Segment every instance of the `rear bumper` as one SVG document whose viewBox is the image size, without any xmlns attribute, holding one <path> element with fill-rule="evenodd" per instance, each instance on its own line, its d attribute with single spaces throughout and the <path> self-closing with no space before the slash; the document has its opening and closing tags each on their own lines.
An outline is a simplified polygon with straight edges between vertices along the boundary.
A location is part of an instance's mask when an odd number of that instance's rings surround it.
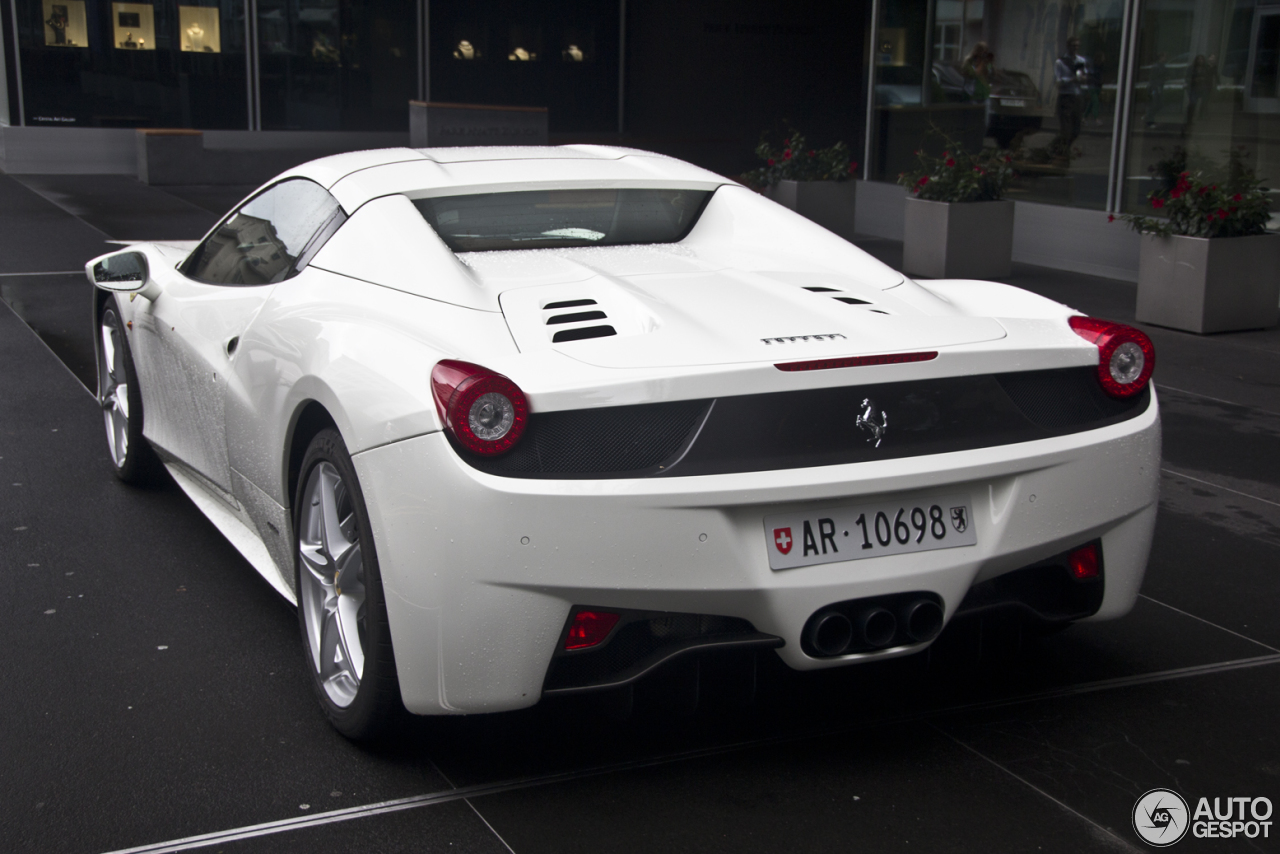
<svg viewBox="0 0 1280 854">
<path fill-rule="evenodd" d="M 795 669 L 813 669 L 899 654 L 904 650 L 818 659 L 803 653 L 800 634 L 811 614 L 832 602 L 911 591 L 936 592 L 949 620 L 972 585 L 1094 539 L 1101 539 L 1106 560 L 1106 591 L 1095 619 L 1121 616 L 1131 608 L 1142 579 L 1155 520 L 1160 454 L 1160 420 L 1154 394 L 1144 414 L 1107 428 L 1045 440 L 945 454 L 815 468 L 678 478 L 611 480 L 525 480 L 486 475 L 460 461 L 442 434 L 436 432 L 360 453 L 354 459 L 372 519 L 405 706 L 418 714 L 476 713 L 522 708 L 538 701 L 553 651 L 573 605 L 730 616 L 749 621 L 757 631 L 784 639 L 778 655 Z M 769 569 L 764 516 L 798 509 L 941 492 L 969 494 L 978 545 L 776 571 Z"/>
</svg>

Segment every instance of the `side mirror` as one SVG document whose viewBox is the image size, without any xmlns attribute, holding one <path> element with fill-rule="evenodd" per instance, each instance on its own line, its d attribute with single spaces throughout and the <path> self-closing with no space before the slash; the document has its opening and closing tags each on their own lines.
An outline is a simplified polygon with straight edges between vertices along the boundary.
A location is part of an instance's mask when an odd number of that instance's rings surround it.
<svg viewBox="0 0 1280 854">
<path fill-rule="evenodd" d="M 143 252 L 134 250 L 115 253 L 95 259 L 86 265 L 86 271 L 90 279 L 97 287 L 114 292 L 137 294 L 153 300 L 160 294 L 159 285 L 149 276 L 149 266 L 146 256 Z"/>
</svg>

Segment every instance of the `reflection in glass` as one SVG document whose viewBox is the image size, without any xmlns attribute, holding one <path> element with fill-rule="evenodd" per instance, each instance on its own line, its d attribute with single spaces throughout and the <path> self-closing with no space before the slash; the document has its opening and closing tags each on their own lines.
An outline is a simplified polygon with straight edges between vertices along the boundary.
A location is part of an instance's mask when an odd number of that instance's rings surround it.
<svg viewBox="0 0 1280 854">
<path fill-rule="evenodd" d="M 1280 177 L 1280 96 L 1277 87 L 1277 58 L 1280 53 L 1280 7 L 1255 0 L 1209 0 L 1193 5 L 1175 5 L 1169 0 L 1142 0 L 1139 12 L 1143 23 L 1137 40 L 1130 126 L 1120 204 L 1123 211 L 1152 213 L 1146 196 L 1153 190 L 1171 188 L 1182 171 L 1204 171 L 1212 180 L 1239 166 L 1251 169 L 1273 186 Z M 1273 189 L 1273 211 L 1280 207 L 1280 195 Z"/>
<path fill-rule="evenodd" d="M 156 50 L 154 11 L 154 7 L 149 4 L 129 3 L 112 3 L 114 46 L 119 49 L 136 50 Z"/>
<path fill-rule="evenodd" d="M 200 53 L 221 53 L 220 24 L 218 14 L 218 9 L 209 7 L 179 6 L 179 33 L 181 50 Z"/>
<path fill-rule="evenodd" d="M 970 151 L 992 146 L 1010 151 L 1017 175 L 1009 197 L 1100 209 L 1105 207 L 1115 100 L 1122 6 L 1107 0 L 1084 0 L 1073 5 L 1071 14 L 1058 14 L 1054 0 L 930 0 L 933 8 L 903 0 L 886 0 L 884 18 L 876 36 L 872 178 L 891 181 L 914 165 L 914 155 L 933 126 Z"/>
<path fill-rule="evenodd" d="M 44 45 L 54 47 L 77 47 L 84 48 L 88 47 L 85 4 L 82 0 L 43 0 Z"/>
<path fill-rule="evenodd" d="M 453 55 L 455 59 L 471 60 L 480 58 L 481 54 L 474 46 L 471 41 L 465 39 L 461 39 L 453 51 Z"/>
<path fill-rule="evenodd" d="M 565 61 L 576 62 L 583 62 L 585 57 L 582 50 L 575 44 L 570 44 L 562 52 L 562 56 Z"/>
</svg>

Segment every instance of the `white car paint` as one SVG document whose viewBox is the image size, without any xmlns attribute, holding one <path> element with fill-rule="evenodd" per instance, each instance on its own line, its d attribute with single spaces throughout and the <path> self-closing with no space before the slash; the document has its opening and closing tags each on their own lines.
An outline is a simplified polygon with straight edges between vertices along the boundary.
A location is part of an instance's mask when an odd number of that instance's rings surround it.
<svg viewBox="0 0 1280 854">
<path fill-rule="evenodd" d="M 1154 520 L 1160 451 L 1157 402 L 1138 417 L 1097 430 L 1004 447 L 818 468 L 656 479 L 532 480 L 488 475 L 461 461 L 443 434 L 427 379 L 440 359 L 475 361 L 514 380 L 539 412 L 1097 364 L 1098 350 L 1066 326 L 1074 310 L 1005 285 L 967 281 L 915 283 L 805 219 L 719 176 L 669 158 L 625 149 L 574 146 L 556 149 L 393 149 L 327 157 L 288 172 L 330 188 L 349 218 L 299 275 L 272 286 L 228 287 L 191 282 L 176 269 L 191 244 L 136 244 L 150 265 L 154 298 L 120 299 L 142 385 L 146 435 L 199 506 L 278 590 L 291 599 L 294 575 L 288 464 L 291 432 L 302 406 L 317 402 L 331 415 L 353 456 L 374 528 L 404 702 L 413 713 L 436 714 L 507 710 L 534 704 L 571 605 L 584 603 L 737 616 L 787 641 L 778 654 L 793 667 L 812 670 L 911 650 L 818 659 L 802 652 L 798 634 L 810 614 L 829 602 L 909 589 L 936 590 L 951 614 L 970 585 L 1100 536 L 1107 559 L 1106 597 L 1098 620 L 1129 611 L 1143 575 Z M 585 187 L 697 187 L 716 191 L 694 230 L 677 245 L 453 254 L 411 204 L 411 199 L 464 192 Z M 800 507 L 945 490 L 971 496 L 979 545 L 774 572 L 768 568 L 763 517 Z M 548 302 L 595 298 L 620 334 L 561 346 L 550 342 L 540 312 Z M 918 350 L 938 350 L 933 361 L 791 373 L 776 370 L 776 362 Z M 867 301 L 865 306 L 837 303 L 832 292 Z"/>
</svg>

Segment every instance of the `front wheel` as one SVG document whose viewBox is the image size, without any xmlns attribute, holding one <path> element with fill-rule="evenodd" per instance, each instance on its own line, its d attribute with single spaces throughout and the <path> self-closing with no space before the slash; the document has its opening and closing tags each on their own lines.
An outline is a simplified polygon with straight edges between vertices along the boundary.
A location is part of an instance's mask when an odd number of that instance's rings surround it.
<svg viewBox="0 0 1280 854">
<path fill-rule="evenodd" d="M 143 436 L 143 410 L 141 394 L 124 325 L 113 296 L 105 302 L 99 314 L 98 399 L 103 411 L 109 450 L 116 475 L 124 482 L 137 485 L 148 483 L 155 479 L 160 468 L 159 460 Z"/>
<path fill-rule="evenodd" d="M 299 621 L 311 680 L 323 710 L 334 727 L 347 737 L 363 741 L 378 736 L 402 707 L 384 597 L 367 512 L 353 465 L 340 435 L 332 429 L 321 431 L 311 442 L 304 458 L 295 504 L 296 576 Z"/>
</svg>

